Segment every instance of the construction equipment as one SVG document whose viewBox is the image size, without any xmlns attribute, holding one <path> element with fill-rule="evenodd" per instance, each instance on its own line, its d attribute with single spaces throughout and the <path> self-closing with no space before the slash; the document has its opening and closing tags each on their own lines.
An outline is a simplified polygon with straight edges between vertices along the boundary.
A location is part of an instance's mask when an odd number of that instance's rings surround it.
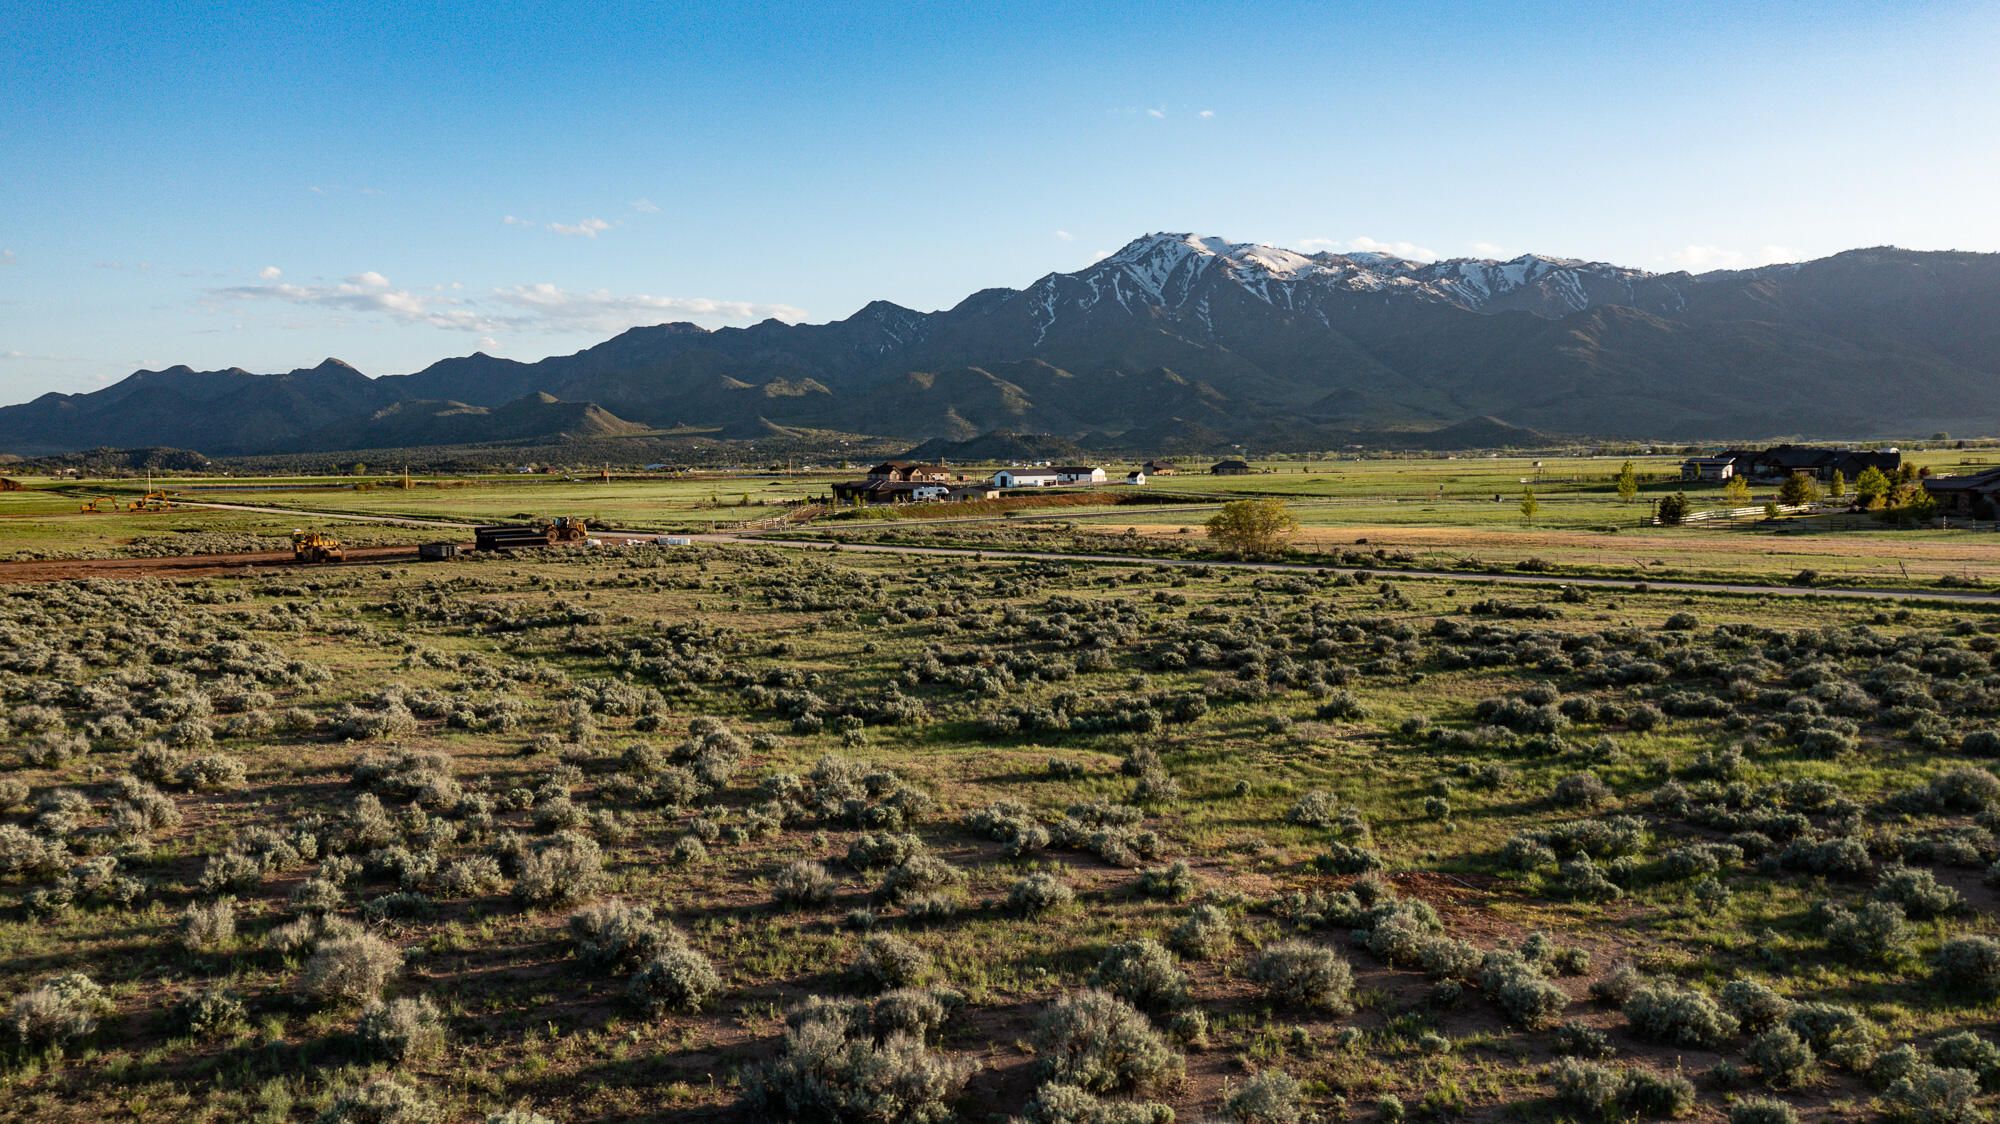
<svg viewBox="0 0 2000 1124">
<path fill-rule="evenodd" d="M 324 563 L 344 560 L 344 552 L 339 542 L 329 535 L 316 531 L 295 530 L 291 536 L 295 562 L 306 563 Z"/>
<path fill-rule="evenodd" d="M 566 516 L 549 519 L 539 519 L 527 524 L 495 525 L 479 526 L 475 532 L 475 548 L 483 551 L 531 548 L 563 543 L 584 542 L 588 536 L 587 523 L 581 519 Z"/>
<path fill-rule="evenodd" d="M 149 491 L 141 499 L 130 502 L 125 509 L 130 512 L 170 511 L 176 506 L 165 491 Z"/>
<path fill-rule="evenodd" d="M 419 544 L 419 561 L 444 561 L 458 558 L 460 550 L 460 544 L 452 542 L 431 542 Z"/>
<path fill-rule="evenodd" d="M 80 506 L 80 513 L 111 513 L 117 511 L 117 502 L 113 496 L 96 496 Z"/>
</svg>

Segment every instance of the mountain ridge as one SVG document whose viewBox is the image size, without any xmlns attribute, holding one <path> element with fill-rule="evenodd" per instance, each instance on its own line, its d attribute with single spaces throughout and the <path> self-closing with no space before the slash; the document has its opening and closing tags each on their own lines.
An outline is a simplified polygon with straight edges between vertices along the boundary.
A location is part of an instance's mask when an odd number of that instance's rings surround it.
<svg viewBox="0 0 2000 1124">
<path fill-rule="evenodd" d="M 950 308 L 927 313 L 876 300 L 840 321 L 705 329 L 685 321 L 635 327 L 574 354 L 526 362 L 474 352 L 406 374 L 369 378 L 337 359 L 275 375 L 176 368 L 139 372 L 90 395 L 49 394 L 0 410 L 0 451 L 39 454 L 110 445 L 195 447 L 216 455 L 306 451 L 328 440 L 449 444 L 479 431 L 520 433 L 493 412 L 535 394 L 601 412 L 588 423 L 607 433 L 698 426 L 745 433 L 832 431 L 920 443 L 999 430 L 1058 436 L 1212 433 L 1224 442 L 1277 439 L 1334 444 L 1361 433 L 1434 430 L 1486 416 L 1533 433 L 1712 439 L 1767 432 L 1852 436 L 2000 426 L 2000 254 L 1863 248 L 1808 262 L 1704 273 L 1662 273 L 1546 255 L 1422 262 L 1374 252 L 1303 252 L 1194 234 L 1151 233 L 1081 270 L 1047 274 L 1021 289 L 979 289 Z M 563 426 L 545 405 L 535 424 Z"/>
</svg>

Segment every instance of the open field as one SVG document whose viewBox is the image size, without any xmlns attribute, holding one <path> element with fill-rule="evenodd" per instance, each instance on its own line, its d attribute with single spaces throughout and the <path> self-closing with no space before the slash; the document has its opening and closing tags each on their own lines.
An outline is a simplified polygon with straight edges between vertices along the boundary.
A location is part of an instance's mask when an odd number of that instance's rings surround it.
<svg viewBox="0 0 2000 1124">
<path fill-rule="evenodd" d="M 1773 1095 L 1818 1118 L 1913 1110 L 1935 1094 L 1982 1106 L 2000 1048 L 1983 1044 L 2000 966 L 1986 865 L 2000 856 L 1998 614 L 1767 598 L 1481 588 L 1444 581 L 800 553 L 741 547 L 528 554 L 445 565 L 309 568 L 265 575 L 11 587 L 0 599 L 6 763 L 0 777 L 0 1000 L 9 1003 L 0 1120 L 466 1120 L 513 1107 L 559 1121 L 768 1119 L 897 1080 L 908 1109 L 822 1118 L 897 1120 L 1055 1114 L 1057 1104 L 1167 1105 L 1182 1119 L 1512 1119 L 1594 1118 L 1599 1095 L 1625 1115 L 1722 1119 L 1732 1102 Z M 362 1090 L 431 1106 L 426 1116 L 360 1115 Z"/>
</svg>

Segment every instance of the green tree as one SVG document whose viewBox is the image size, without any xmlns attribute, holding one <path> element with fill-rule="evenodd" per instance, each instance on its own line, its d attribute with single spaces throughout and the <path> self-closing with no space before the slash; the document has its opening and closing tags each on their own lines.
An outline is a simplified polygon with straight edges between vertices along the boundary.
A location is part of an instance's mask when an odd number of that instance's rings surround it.
<svg viewBox="0 0 2000 1124">
<path fill-rule="evenodd" d="M 1752 498 L 1750 489 L 1747 479 L 1739 476 L 1732 476 L 1725 486 L 1723 494 L 1725 502 L 1734 507 L 1746 506 L 1750 503 Z"/>
<path fill-rule="evenodd" d="M 1535 497 L 1532 487 L 1524 489 L 1519 505 L 1519 509 L 1526 521 L 1532 522 L 1539 511 L 1541 506 Z"/>
<path fill-rule="evenodd" d="M 1845 497 L 1847 490 L 1847 484 L 1844 474 L 1836 469 L 1831 476 L 1828 491 L 1830 496 L 1835 499 L 1840 499 Z"/>
<path fill-rule="evenodd" d="M 1685 493 L 1678 492 L 1659 501 L 1657 513 L 1660 524 L 1670 526 L 1684 524 L 1690 505 Z"/>
<path fill-rule="evenodd" d="M 1891 488 L 1891 483 L 1887 476 L 1878 468 L 1869 466 L 1857 478 L 1854 485 L 1854 491 L 1857 503 L 1865 509 L 1874 509 L 1880 507 Z"/>
<path fill-rule="evenodd" d="M 1637 495 L 1639 488 L 1634 463 L 1630 460 L 1625 460 L 1616 478 L 1616 490 L 1622 502 L 1631 502 Z"/>
<path fill-rule="evenodd" d="M 348 471 L 350 475 L 357 476 L 365 475 L 367 471 L 367 466 L 362 462 L 355 462 L 350 466 Z"/>
<path fill-rule="evenodd" d="M 1246 499 L 1226 503 L 1206 524 L 1207 537 L 1231 552 L 1239 554 L 1269 554 L 1282 551 L 1298 528 L 1298 522 L 1281 501 L 1274 499 Z"/>
<path fill-rule="evenodd" d="M 1820 490 L 1815 480 L 1806 473 L 1794 471 L 1784 482 L 1780 489 L 1778 497 L 1780 503 L 1787 505 L 1800 505 L 1816 502 L 1820 497 Z"/>
</svg>

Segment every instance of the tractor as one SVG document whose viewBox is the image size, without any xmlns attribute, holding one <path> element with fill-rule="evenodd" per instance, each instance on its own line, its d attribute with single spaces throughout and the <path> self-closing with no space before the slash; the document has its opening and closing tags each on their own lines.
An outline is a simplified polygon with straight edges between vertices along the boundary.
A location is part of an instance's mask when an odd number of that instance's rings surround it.
<svg viewBox="0 0 2000 1124">
<path fill-rule="evenodd" d="M 588 535 L 588 524 L 583 520 L 568 516 L 560 516 L 547 520 L 538 521 L 538 525 L 545 531 L 549 543 L 584 541 Z"/>
<path fill-rule="evenodd" d="M 295 530 L 291 535 L 295 563 L 317 563 L 344 561 L 344 553 L 339 542 L 329 535 L 316 531 Z"/>
</svg>

